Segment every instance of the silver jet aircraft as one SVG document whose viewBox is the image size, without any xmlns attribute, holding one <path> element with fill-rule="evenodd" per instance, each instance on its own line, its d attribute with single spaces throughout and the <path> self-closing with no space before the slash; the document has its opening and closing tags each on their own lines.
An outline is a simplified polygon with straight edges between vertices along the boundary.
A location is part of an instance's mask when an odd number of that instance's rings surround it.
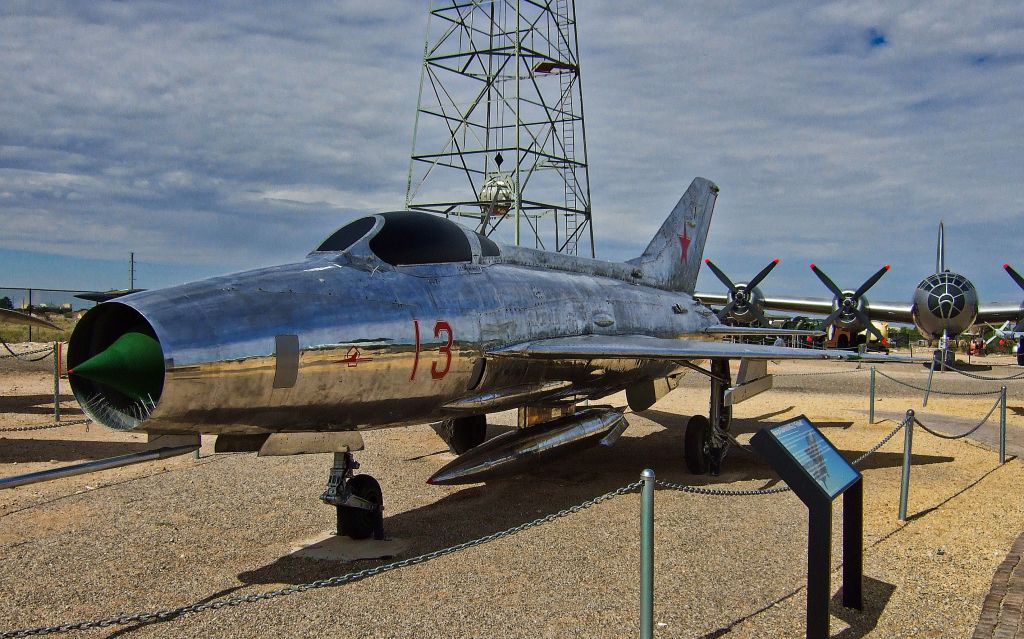
<svg viewBox="0 0 1024 639">
<path fill-rule="evenodd" d="M 88 416 L 115 429 L 144 431 L 154 437 L 187 439 L 213 433 L 218 451 L 257 451 L 262 455 L 335 452 L 324 501 L 337 507 L 339 533 L 362 538 L 379 531 L 382 498 L 379 484 L 367 474 L 355 475 L 353 453 L 364 448 L 360 430 L 438 421 L 437 429 L 458 457 L 429 480 L 433 483 L 476 482 L 549 450 L 613 443 L 627 426 L 623 408 L 578 406 L 625 389 L 630 408 L 644 410 L 677 385 L 678 376 L 689 369 L 710 377 L 710 417 L 690 417 L 682 446 L 689 469 L 716 472 L 730 443 L 731 405 L 770 387 L 767 359 L 858 359 L 855 353 L 750 345 L 720 341 L 726 335 L 803 335 L 807 332 L 726 327 L 692 296 L 718 188 L 707 179 L 695 179 L 641 256 L 622 264 L 498 244 L 443 217 L 407 211 L 370 215 L 342 227 L 300 262 L 129 295 L 97 305 L 77 324 L 68 351 L 69 379 L 74 393 Z M 486 414 L 518 407 L 519 427 L 485 442 Z M 729 360 L 741 360 L 739 379 L 733 384 Z"/>
<path fill-rule="evenodd" d="M 823 326 L 834 325 L 855 332 L 868 331 L 882 341 L 882 334 L 870 323 L 875 320 L 913 324 L 925 336 L 939 341 L 940 347 L 935 354 L 936 361 L 952 364 L 954 353 L 948 348 L 949 340 L 969 329 L 976 322 L 1018 321 L 1024 317 L 1024 303 L 980 303 L 973 283 L 964 276 L 945 268 L 944 226 L 940 223 L 937 247 L 935 273 L 924 278 L 915 289 L 910 303 L 869 301 L 865 294 L 889 270 L 889 265 L 883 266 L 857 289 L 841 289 L 816 264 L 811 264 L 812 270 L 833 295 L 832 299 L 793 297 L 766 297 L 758 286 L 777 264 L 776 259 L 749 281 L 735 283 L 708 259 L 707 265 L 728 290 L 728 294 L 696 293 L 697 300 L 707 304 L 723 305 L 717 316 L 723 320 L 729 318 L 741 324 L 756 323 L 765 324 L 764 310 L 789 311 L 827 315 Z M 1004 268 L 1019 286 L 1024 287 L 1024 279 L 1007 263 Z"/>
</svg>

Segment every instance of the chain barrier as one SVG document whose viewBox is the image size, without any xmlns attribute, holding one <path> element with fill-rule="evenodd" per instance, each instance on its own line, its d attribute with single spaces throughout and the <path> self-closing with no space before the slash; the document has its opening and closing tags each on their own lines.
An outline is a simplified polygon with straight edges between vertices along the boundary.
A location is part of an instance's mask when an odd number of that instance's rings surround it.
<svg viewBox="0 0 1024 639">
<path fill-rule="evenodd" d="M 47 358 L 53 353 L 53 347 L 51 346 L 23 353 L 18 353 L 14 351 L 6 341 L 0 338 L 0 342 L 8 352 L 10 354 L 0 354 L 0 359 L 14 358 L 20 361 L 31 362 L 37 362 Z M 28 359 L 29 356 L 38 354 L 46 353 L 39 357 L 34 359 Z"/>
<path fill-rule="evenodd" d="M 268 600 L 317 589 L 336 586 L 374 576 L 393 570 L 417 565 L 447 555 L 503 538 L 581 511 L 618 496 L 637 491 L 641 488 L 643 482 L 637 481 L 582 503 L 517 526 L 476 539 L 414 557 L 355 572 L 269 591 L 220 599 L 168 609 L 81 622 L 1 632 L 0 639 L 12 639 L 135 624 L 166 621 L 188 614 Z"/>
<path fill-rule="evenodd" d="M 890 380 L 898 384 L 923 392 L 929 392 L 933 394 L 956 396 L 981 396 L 1001 394 L 1003 390 L 969 392 L 951 391 L 943 391 L 917 386 L 901 380 L 894 378 L 879 370 L 875 370 L 877 374 Z"/>
<path fill-rule="evenodd" d="M 1002 377 L 992 377 L 979 375 L 958 369 L 952 366 L 947 365 L 946 368 L 961 375 L 979 380 L 994 381 L 1003 381 L 1024 380 L 1024 372 L 1018 373 L 1010 376 Z"/>
<path fill-rule="evenodd" d="M 954 440 L 964 438 L 972 434 L 985 424 L 997 408 L 1001 405 L 1002 400 L 1000 397 L 986 415 L 980 422 L 969 430 L 959 435 L 950 435 L 938 432 L 927 426 L 915 417 L 914 422 L 923 429 L 930 434 L 941 439 Z"/>
<path fill-rule="evenodd" d="M 908 426 L 911 418 L 906 416 L 897 426 L 876 445 L 850 463 L 854 466 L 858 466 L 872 454 L 876 452 L 886 443 L 891 439 L 901 430 Z"/>
<path fill-rule="evenodd" d="M 79 420 L 60 422 L 56 422 L 51 424 L 17 427 L 8 427 L 0 428 L 0 433 L 34 431 L 52 429 L 67 426 L 86 424 L 92 420 L 86 419 Z"/>
</svg>

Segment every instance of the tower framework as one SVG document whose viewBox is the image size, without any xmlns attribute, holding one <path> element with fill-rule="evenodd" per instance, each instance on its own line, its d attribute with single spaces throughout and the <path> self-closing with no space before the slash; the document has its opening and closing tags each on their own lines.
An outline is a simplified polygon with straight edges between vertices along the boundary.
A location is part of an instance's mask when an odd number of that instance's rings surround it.
<svg viewBox="0 0 1024 639">
<path fill-rule="evenodd" d="M 501 241 L 573 254 L 595 255 L 574 0 L 446 0 L 431 3 L 407 185 L 406 206 L 410 209 L 469 219 L 464 222 Z"/>
</svg>

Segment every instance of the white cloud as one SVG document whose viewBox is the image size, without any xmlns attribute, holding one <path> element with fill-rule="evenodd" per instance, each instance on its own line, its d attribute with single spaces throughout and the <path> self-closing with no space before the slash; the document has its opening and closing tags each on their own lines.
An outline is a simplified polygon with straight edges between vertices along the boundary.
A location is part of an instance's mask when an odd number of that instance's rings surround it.
<svg viewBox="0 0 1024 639">
<path fill-rule="evenodd" d="M 597 244 L 603 255 L 622 259 L 638 253 L 694 175 L 708 176 L 723 188 L 706 252 L 739 279 L 753 274 L 772 257 L 784 259 L 765 286 L 783 294 L 820 293 L 804 262 L 818 261 L 839 281 L 863 279 L 883 262 L 894 264 L 875 296 L 901 301 L 932 265 L 937 220 L 946 219 L 950 265 L 973 278 L 985 299 L 1019 299 L 1020 293 L 998 267 L 1004 261 L 1024 263 L 1021 249 L 1024 170 L 1024 16 L 1013 3 L 932 1 L 903 6 L 873 2 L 783 3 L 627 3 L 593 0 L 578 5 Z M 92 257 L 137 252 L 157 261 L 226 270 L 294 259 L 343 222 L 364 212 L 402 206 L 427 9 L 421 2 L 370 3 L 351 1 L 333 5 L 81 3 L 39 2 L 7 5 L 0 26 L 0 248 Z"/>
</svg>

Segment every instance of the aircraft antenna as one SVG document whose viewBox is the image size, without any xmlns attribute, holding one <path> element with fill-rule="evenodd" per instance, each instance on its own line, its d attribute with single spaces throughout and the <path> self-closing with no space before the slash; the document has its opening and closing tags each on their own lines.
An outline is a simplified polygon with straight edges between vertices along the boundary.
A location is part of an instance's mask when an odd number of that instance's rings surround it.
<svg viewBox="0 0 1024 639">
<path fill-rule="evenodd" d="M 544 4 L 523 0 L 435 0 L 428 6 L 428 22 L 407 184 L 406 208 L 453 217 L 499 241 L 566 253 L 594 255 L 591 200 L 574 0 L 553 0 Z"/>
</svg>

